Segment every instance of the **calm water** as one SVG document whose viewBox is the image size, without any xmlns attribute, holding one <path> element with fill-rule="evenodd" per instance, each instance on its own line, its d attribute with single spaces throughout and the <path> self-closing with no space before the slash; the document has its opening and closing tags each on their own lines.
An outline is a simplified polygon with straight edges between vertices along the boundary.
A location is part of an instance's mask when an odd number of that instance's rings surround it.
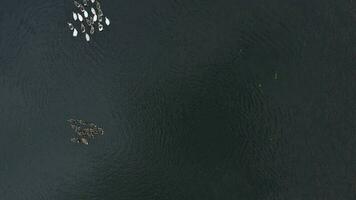
<svg viewBox="0 0 356 200">
<path fill-rule="evenodd" d="M 82 38 L 73 38 L 66 25 L 73 7 L 71 0 L 41 0 L 35 1 L 14 0 L 1 3 L 0 11 L 0 200 L 120 200 L 179 200 L 188 199 L 215 200 L 356 199 L 356 61 L 356 2 L 343 0 L 281 0 L 265 1 L 224 0 L 180 0 L 126 1 L 102 0 L 103 12 L 110 17 L 112 25 L 105 31 L 94 36 L 89 44 Z M 65 121 L 70 118 L 78 118 L 92 121 L 104 127 L 105 135 L 97 138 L 88 146 L 70 143 L 73 132 Z"/>
</svg>

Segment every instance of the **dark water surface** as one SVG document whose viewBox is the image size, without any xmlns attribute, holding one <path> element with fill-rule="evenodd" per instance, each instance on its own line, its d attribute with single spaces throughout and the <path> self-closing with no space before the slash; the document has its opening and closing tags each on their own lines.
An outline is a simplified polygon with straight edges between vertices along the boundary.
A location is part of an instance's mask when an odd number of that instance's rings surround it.
<svg viewBox="0 0 356 200">
<path fill-rule="evenodd" d="M 102 0 L 103 12 L 110 17 L 112 24 L 106 31 L 95 35 L 89 44 L 82 38 L 73 38 L 66 25 L 73 7 L 71 0 L 41 0 L 35 1 L 14 0 L 1 2 L 0 14 L 0 200 L 78 200 L 82 199 L 97 200 L 191 200 L 243 200 L 356 199 L 356 193 L 356 17 L 356 3 L 351 0 L 275 0 L 271 1 L 253 0 L 180 0 L 126 1 Z M 105 135 L 97 138 L 88 146 L 70 143 L 73 132 L 65 121 L 70 118 L 78 118 L 92 121 L 104 127 Z"/>
</svg>

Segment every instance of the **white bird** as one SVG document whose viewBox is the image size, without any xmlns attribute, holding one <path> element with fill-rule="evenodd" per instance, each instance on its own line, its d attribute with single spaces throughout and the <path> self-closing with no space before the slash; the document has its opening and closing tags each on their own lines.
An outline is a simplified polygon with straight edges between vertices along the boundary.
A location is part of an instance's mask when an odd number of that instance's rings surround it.
<svg viewBox="0 0 356 200">
<path fill-rule="evenodd" d="M 92 6 L 91 11 L 93 15 L 96 15 L 96 12 L 94 8 Z"/>
<path fill-rule="evenodd" d="M 75 6 L 81 11 L 76 11 L 72 12 L 73 21 L 71 23 L 67 22 L 69 28 L 72 32 L 73 37 L 78 37 L 79 33 L 83 33 L 85 39 L 88 43 L 91 39 L 91 35 L 93 35 L 95 31 L 97 25 L 98 29 L 98 32 L 102 32 L 105 29 L 104 26 L 111 26 L 111 20 L 103 14 L 103 11 L 101 10 L 101 6 L 98 0 L 73 0 Z M 76 139 L 81 143 L 87 144 L 86 138 L 81 139 L 80 137 Z M 73 26 L 78 23 L 79 27 Z M 81 1 L 81 3 L 77 2 Z M 88 25 L 88 27 L 84 26 Z M 89 10 L 90 7 L 90 12 Z"/>
<path fill-rule="evenodd" d="M 73 14 L 73 18 L 75 22 L 77 19 L 78 18 L 76 13 L 74 11 Z"/>
<path fill-rule="evenodd" d="M 83 18 L 78 12 L 77 16 L 78 15 L 79 22 L 80 20 L 82 23 L 83 19 Z"/>
<path fill-rule="evenodd" d="M 73 37 L 77 37 L 78 33 L 78 32 L 74 27 L 73 33 Z"/>
<path fill-rule="evenodd" d="M 80 7 L 80 4 L 76 1 L 74 1 L 74 5 L 78 8 Z"/>
<path fill-rule="evenodd" d="M 84 33 L 85 31 L 85 27 L 82 23 L 81 25 L 81 32 Z"/>
<path fill-rule="evenodd" d="M 99 7 L 98 12 L 99 17 L 100 16 L 103 16 L 103 12 Z"/>
<path fill-rule="evenodd" d="M 88 145 L 88 140 L 84 138 L 80 138 L 80 142 L 86 145 Z"/>
<path fill-rule="evenodd" d="M 90 30 L 90 34 L 94 34 L 95 31 L 93 26 L 91 24 Z"/>
<path fill-rule="evenodd" d="M 100 32 L 103 31 L 103 25 L 100 23 L 98 23 L 98 28 Z"/>
<path fill-rule="evenodd" d="M 69 23 L 67 23 L 70 30 L 74 30 L 74 28 L 73 24 L 68 22 Z"/>
<path fill-rule="evenodd" d="M 90 41 L 90 37 L 88 33 L 86 33 L 85 36 L 86 41 L 89 42 Z"/>
<path fill-rule="evenodd" d="M 89 17 L 88 16 L 88 13 L 85 9 L 83 13 L 85 18 Z"/>
<path fill-rule="evenodd" d="M 106 16 L 105 18 L 105 22 L 108 27 L 110 25 L 110 21 Z"/>
</svg>

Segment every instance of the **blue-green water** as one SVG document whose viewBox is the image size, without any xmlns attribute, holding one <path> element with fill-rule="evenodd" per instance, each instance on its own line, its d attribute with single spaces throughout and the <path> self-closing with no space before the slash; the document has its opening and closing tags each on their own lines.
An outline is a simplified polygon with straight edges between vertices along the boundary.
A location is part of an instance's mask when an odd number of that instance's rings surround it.
<svg viewBox="0 0 356 200">
<path fill-rule="evenodd" d="M 356 193 L 356 122 L 356 84 L 355 55 L 356 3 L 352 1 L 316 0 L 233 1 L 193 0 L 114 1 L 108 0 L 102 2 L 103 11 L 111 18 L 111 25 L 103 32 L 94 35 L 89 44 L 82 38 L 73 38 L 66 24 L 71 17 L 72 1 L 41 0 L 37 1 L 14 0 L 1 3 L 0 14 L 0 200 L 77 200 L 81 199 L 96 200 L 174 200 L 190 199 L 213 200 L 355 199 Z M 88 146 L 70 143 L 73 132 L 66 121 L 70 118 L 77 118 L 95 122 L 104 128 L 105 134 L 92 141 Z"/>
</svg>

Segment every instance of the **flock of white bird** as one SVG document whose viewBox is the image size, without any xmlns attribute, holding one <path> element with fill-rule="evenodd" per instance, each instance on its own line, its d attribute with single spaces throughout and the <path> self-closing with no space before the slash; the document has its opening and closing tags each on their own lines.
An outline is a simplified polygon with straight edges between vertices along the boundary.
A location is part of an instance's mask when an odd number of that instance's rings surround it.
<svg viewBox="0 0 356 200">
<path fill-rule="evenodd" d="M 84 33 L 85 40 L 89 42 L 91 38 L 90 35 L 93 35 L 95 32 L 95 27 L 97 27 L 99 32 L 100 32 L 104 30 L 104 24 L 109 27 L 110 23 L 110 19 L 105 16 L 104 18 L 103 12 L 101 9 L 100 1 L 96 0 L 82 0 L 82 4 L 74 0 L 74 4 L 78 11 L 72 13 L 72 17 L 74 21 L 70 22 L 67 23 L 70 30 L 72 31 L 73 37 L 77 37 L 79 32 L 80 31 L 83 35 Z M 90 10 L 90 13 L 86 10 Z M 74 26 L 77 25 L 77 28 Z"/>
</svg>

